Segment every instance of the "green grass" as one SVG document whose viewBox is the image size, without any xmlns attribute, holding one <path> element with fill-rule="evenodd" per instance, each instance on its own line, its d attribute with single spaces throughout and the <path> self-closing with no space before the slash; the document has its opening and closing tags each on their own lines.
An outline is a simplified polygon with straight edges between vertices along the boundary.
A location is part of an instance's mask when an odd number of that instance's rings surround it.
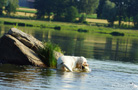
<svg viewBox="0 0 138 90">
<path fill-rule="evenodd" d="M 87 18 L 93 19 L 97 19 L 97 14 L 90 14 L 92 15 L 87 15 Z"/>
<path fill-rule="evenodd" d="M 44 48 L 40 47 L 38 52 L 39 56 L 43 62 L 46 66 L 52 68 L 56 68 L 57 61 L 54 55 L 54 51 L 56 51 L 62 53 L 61 48 L 58 46 L 50 42 L 46 42 L 48 43 L 43 43 L 44 47 L 42 47 Z"/>
<path fill-rule="evenodd" d="M 17 10 L 17 12 L 21 12 L 28 13 L 33 13 L 33 14 L 37 13 L 37 11 L 25 10 Z"/>
<path fill-rule="evenodd" d="M 25 7 L 18 7 L 21 8 L 25 8 L 29 9 L 31 8 Z"/>
<path fill-rule="evenodd" d="M 73 23 L 62 22 L 58 22 L 50 21 L 52 22 L 47 21 L 35 20 L 30 20 L 20 19 L 4 18 L 0 18 L 1 23 L 2 22 L 6 22 L 19 23 L 24 23 L 29 25 L 33 25 L 33 27 L 35 27 L 42 28 L 39 26 L 42 26 L 46 28 L 51 28 L 55 29 L 53 28 L 57 26 L 61 27 L 61 30 L 76 31 L 81 28 L 82 29 L 88 30 L 89 32 L 87 33 L 95 33 L 101 35 L 102 32 L 102 34 L 104 33 L 108 33 L 103 35 L 109 35 L 107 34 L 115 31 L 122 33 L 126 34 L 125 35 L 125 36 L 129 36 L 136 37 L 138 36 L 138 31 L 135 29 L 125 29 L 115 28 L 105 27 L 102 25 L 98 26 L 94 25 L 88 25 L 90 24 L 86 25 L 87 24 Z"/>
</svg>

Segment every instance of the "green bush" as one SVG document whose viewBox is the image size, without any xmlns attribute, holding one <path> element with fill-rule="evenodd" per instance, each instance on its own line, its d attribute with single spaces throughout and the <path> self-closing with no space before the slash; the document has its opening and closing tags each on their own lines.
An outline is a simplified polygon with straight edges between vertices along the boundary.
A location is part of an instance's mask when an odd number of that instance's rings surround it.
<svg viewBox="0 0 138 90">
<path fill-rule="evenodd" d="M 53 44 L 50 42 L 46 43 L 43 43 L 44 47 L 43 48 L 41 47 L 40 46 L 38 54 L 42 61 L 47 67 L 56 68 L 57 61 L 54 55 L 54 51 L 56 51 L 62 53 L 61 48 L 57 45 Z"/>
<path fill-rule="evenodd" d="M 82 23 L 86 21 L 86 15 L 82 14 L 80 18 L 79 17 L 79 22 Z"/>
<path fill-rule="evenodd" d="M 65 16 L 65 20 L 69 22 L 75 22 L 78 15 L 78 11 L 77 8 L 73 7 L 75 6 L 70 6 L 72 7 L 67 8 Z"/>
</svg>

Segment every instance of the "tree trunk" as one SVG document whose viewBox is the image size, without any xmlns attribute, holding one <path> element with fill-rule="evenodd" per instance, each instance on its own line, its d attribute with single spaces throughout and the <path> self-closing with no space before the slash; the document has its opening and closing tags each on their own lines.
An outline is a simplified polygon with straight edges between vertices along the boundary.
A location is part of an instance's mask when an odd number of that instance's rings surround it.
<svg viewBox="0 0 138 90">
<path fill-rule="evenodd" d="M 4 14 L 2 13 L 3 9 L 1 7 L 0 10 L 0 15 Z"/>
<path fill-rule="evenodd" d="M 50 16 L 52 15 L 48 14 L 48 21 L 51 21 Z"/>
<path fill-rule="evenodd" d="M 119 18 L 119 28 L 121 25 L 122 17 L 120 15 Z"/>
</svg>

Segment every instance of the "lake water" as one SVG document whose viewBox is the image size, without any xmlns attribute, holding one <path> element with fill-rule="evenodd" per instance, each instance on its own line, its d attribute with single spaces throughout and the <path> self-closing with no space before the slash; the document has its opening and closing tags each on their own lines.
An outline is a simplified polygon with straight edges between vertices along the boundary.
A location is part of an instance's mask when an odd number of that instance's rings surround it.
<svg viewBox="0 0 138 90">
<path fill-rule="evenodd" d="M 84 56 L 87 58 L 89 65 L 92 70 L 90 73 L 80 72 L 82 73 L 74 72 L 62 72 L 58 71 L 55 69 L 48 69 L 30 66 L 26 66 L 4 65 L 0 65 L 0 90 L 86 90 L 84 89 L 93 90 L 138 90 L 138 38 L 122 37 L 118 37 L 106 36 L 101 34 L 83 33 L 79 33 L 75 31 L 59 31 L 46 29 L 32 28 L 28 28 L 18 27 L 22 30 L 27 33 L 32 35 L 38 39 L 42 41 L 50 41 L 59 45 L 62 49 L 67 55 Z M 0 26 L 0 37 L 12 27 L 13 26 Z"/>
</svg>

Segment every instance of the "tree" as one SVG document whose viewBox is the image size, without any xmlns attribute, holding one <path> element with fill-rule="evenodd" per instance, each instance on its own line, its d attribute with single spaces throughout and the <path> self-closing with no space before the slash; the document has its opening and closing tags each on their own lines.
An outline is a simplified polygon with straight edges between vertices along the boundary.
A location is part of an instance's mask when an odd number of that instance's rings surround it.
<svg viewBox="0 0 138 90">
<path fill-rule="evenodd" d="M 134 27 L 138 28 L 138 0 L 131 0 L 130 3 L 130 5 L 127 9 L 127 15 L 129 15 L 129 17 L 133 17 L 133 19 Z"/>
<path fill-rule="evenodd" d="M 44 18 L 47 13 L 48 16 L 49 21 L 50 19 L 51 14 L 53 11 L 55 6 L 54 3 L 56 1 L 52 0 L 35 0 L 35 9 L 37 9 L 37 14 L 36 12 L 37 18 L 42 19 Z"/>
<path fill-rule="evenodd" d="M 79 19 L 79 22 L 82 23 L 86 21 L 86 15 L 84 14 L 83 13 Z"/>
<path fill-rule="evenodd" d="M 61 19 L 64 15 L 67 7 L 69 7 L 71 2 L 70 0 L 35 0 L 35 9 L 37 9 L 37 14 L 36 12 L 37 18 L 44 18 L 47 13 L 49 20 L 52 12 L 53 14 L 54 12 L 54 19 L 57 20 L 61 20 Z"/>
<path fill-rule="evenodd" d="M 36 15 L 38 19 L 43 19 L 46 13 L 45 8 L 45 2 L 48 0 L 35 0 L 34 4 L 36 5 L 34 6 L 36 10 L 37 8 L 37 12 Z"/>
<path fill-rule="evenodd" d="M 18 4 L 18 0 L 8 0 L 6 7 L 5 5 L 5 10 L 8 16 L 10 16 L 11 13 L 15 13 L 17 8 L 18 6 L 19 8 Z"/>
<path fill-rule="evenodd" d="M 65 20 L 70 22 L 74 22 L 76 19 L 78 15 L 78 11 L 77 8 L 74 7 L 74 6 L 70 6 L 72 7 L 67 8 L 65 16 Z"/>
<path fill-rule="evenodd" d="M 138 14 L 133 17 L 133 21 L 135 28 L 138 28 Z"/>
<path fill-rule="evenodd" d="M 78 0 L 78 4 L 79 2 L 78 7 L 79 13 L 83 13 L 90 14 L 95 12 L 98 6 L 99 2 L 99 0 Z"/>
<path fill-rule="evenodd" d="M 106 0 L 100 0 L 99 3 L 96 13 L 97 13 L 97 17 L 100 18 L 102 18 L 102 13 L 104 5 Z"/>
<path fill-rule="evenodd" d="M 130 21 L 134 11 L 133 12 L 132 0 L 131 2 L 129 1 L 125 2 L 127 3 L 126 13 L 125 11 L 127 18 L 129 19 L 129 23 L 130 25 Z"/>
<path fill-rule="evenodd" d="M 106 0 L 105 4 L 103 8 L 102 15 L 103 18 L 107 19 L 107 21 L 108 21 L 110 26 L 113 26 L 114 24 L 115 19 L 116 21 L 116 7 L 115 3 L 112 2 L 108 0 Z"/>
<path fill-rule="evenodd" d="M 54 15 L 54 20 L 61 21 L 65 18 L 64 17 L 66 11 L 69 6 L 70 8 L 70 0 L 55 0 L 55 7 L 54 11 L 55 17 Z"/>
<path fill-rule="evenodd" d="M 3 13 L 3 7 L 5 7 L 7 0 L 0 0 L 0 15 L 4 14 Z"/>
<path fill-rule="evenodd" d="M 117 12 L 117 14 L 119 22 L 119 27 L 121 24 L 121 22 L 123 18 L 125 15 L 126 7 L 129 6 L 125 3 L 129 0 L 110 0 L 116 4 Z"/>
</svg>

